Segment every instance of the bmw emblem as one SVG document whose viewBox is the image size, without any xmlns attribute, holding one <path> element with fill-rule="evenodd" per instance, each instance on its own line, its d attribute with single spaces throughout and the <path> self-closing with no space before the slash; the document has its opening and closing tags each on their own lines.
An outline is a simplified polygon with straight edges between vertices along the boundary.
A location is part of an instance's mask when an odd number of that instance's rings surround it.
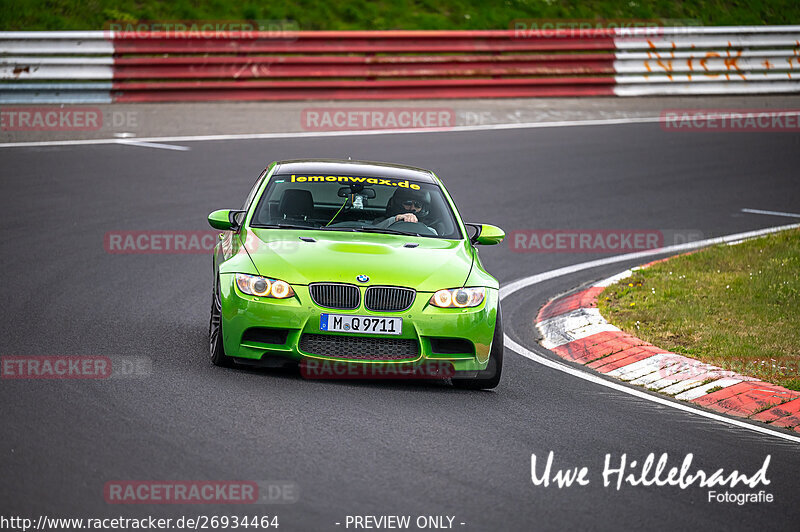
<svg viewBox="0 0 800 532">
<path fill-rule="evenodd" d="M 358 275 L 356 279 L 357 279 L 359 282 L 364 283 L 368 282 L 370 278 L 366 275 L 365 275 L 361 274 L 363 275 Z"/>
</svg>

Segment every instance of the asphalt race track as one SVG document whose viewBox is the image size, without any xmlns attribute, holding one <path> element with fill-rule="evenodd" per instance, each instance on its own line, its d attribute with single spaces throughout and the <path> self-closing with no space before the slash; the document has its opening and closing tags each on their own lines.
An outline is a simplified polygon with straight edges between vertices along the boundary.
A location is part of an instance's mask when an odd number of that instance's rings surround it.
<svg viewBox="0 0 800 532">
<path fill-rule="evenodd" d="M 308 381 L 289 370 L 227 370 L 211 366 L 206 346 L 211 287 L 211 258 L 202 254 L 109 254 L 102 244 L 107 230 L 207 230 L 206 215 L 216 208 L 238 207 L 260 171 L 270 160 L 305 157 L 345 157 L 406 163 L 433 169 L 445 181 L 466 220 L 496 224 L 505 229 L 648 229 L 698 231 L 706 238 L 791 223 L 790 218 L 740 213 L 742 207 L 800 213 L 800 135 L 789 133 L 672 133 L 652 124 L 294 139 L 189 142 L 189 152 L 113 145 L 0 149 L 3 264 L 0 355 L 95 355 L 149 357 L 153 373 L 137 378 L 92 381 L 0 380 L 2 447 L 0 454 L 0 506 L 4 515 L 76 517 L 278 514 L 282 530 L 343 530 L 346 515 L 451 515 L 462 530 L 604 529 L 795 530 L 800 519 L 800 448 L 797 444 L 658 405 L 537 364 L 507 349 L 503 381 L 494 392 L 460 391 L 441 383 Z M 601 474 L 606 452 L 639 460 L 666 452 L 673 467 L 693 452 L 695 469 L 755 472 L 770 454 L 769 485 L 753 490 L 739 486 L 729 492 L 765 490 L 774 495 L 774 503 L 744 504 L 708 502 L 708 488 L 603 486 Z M 301 495 L 296 504 L 241 506 L 109 505 L 103 498 L 106 481 L 125 480 L 280 480 L 298 483 Z M 517 293 L 503 302 L 508 336 L 540 354 L 532 324 L 536 310 L 552 296 L 635 264 L 619 263 L 554 279 Z M 503 284 L 537 273 L 609 255 L 578 253 L 515 253 L 505 244 L 480 250 L 486 266 Z M 588 466 L 591 484 L 561 489 L 532 485 L 530 467 L 531 453 L 542 459 L 552 450 L 558 467 Z"/>
</svg>

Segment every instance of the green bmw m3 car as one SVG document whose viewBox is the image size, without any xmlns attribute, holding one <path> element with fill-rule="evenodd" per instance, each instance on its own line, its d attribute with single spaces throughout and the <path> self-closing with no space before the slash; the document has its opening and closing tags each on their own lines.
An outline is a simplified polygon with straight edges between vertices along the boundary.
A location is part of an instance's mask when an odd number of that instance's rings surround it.
<svg viewBox="0 0 800 532">
<path fill-rule="evenodd" d="M 505 235 L 501 229 L 490 225 L 464 223 L 441 180 L 429 170 L 386 163 L 321 159 L 272 162 L 261 174 L 239 210 L 217 210 L 208 216 L 209 225 L 221 231 L 213 259 L 214 280 L 209 337 L 212 364 L 229 367 L 236 365 L 274 366 L 289 363 L 326 363 L 389 368 L 395 365 L 447 364 L 454 386 L 473 389 L 495 388 L 500 380 L 503 358 L 503 333 L 497 281 L 483 268 L 476 245 L 501 243 Z"/>
</svg>

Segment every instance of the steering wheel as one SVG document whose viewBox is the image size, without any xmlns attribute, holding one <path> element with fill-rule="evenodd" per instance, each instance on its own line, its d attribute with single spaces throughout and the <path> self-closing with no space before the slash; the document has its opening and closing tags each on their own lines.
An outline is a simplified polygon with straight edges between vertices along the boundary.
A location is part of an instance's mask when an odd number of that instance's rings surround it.
<svg viewBox="0 0 800 532">
<path fill-rule="evenodd" d="M 422 220 L 418 218 L 420 221 L 418 222 L 429 228 L 434 230 L 437 236 L 443 234 L 442 228 L 444 227 L 443 221 L 441 216 L 436 216 L 435 218 Z"/>
<path fill-rule="evenodd" d="M 429 227 L 425 224 L 421 222 L 407 222 L 402 220 L 398 220 L 388 226 L 388 227 L 399 231 L 411 233 L 424 233 L 437 234 L 433 229 Z M 424 231 L 419 230 L 424 227 Z"/>
</svg>

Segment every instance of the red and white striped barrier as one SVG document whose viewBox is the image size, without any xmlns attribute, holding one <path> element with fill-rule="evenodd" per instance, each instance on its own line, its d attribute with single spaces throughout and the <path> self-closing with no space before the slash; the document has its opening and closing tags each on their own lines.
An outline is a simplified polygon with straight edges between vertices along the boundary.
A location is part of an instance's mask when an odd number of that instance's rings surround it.
<svg viewBox="0 0 800 532">
<path fill-rule="evenodd" d="M 188 33 L 87 31 L 83 32 L 0 32 L 0 103 L 31 103 L 240 100 L 469 98 L 557 96 L 619 96 L 701 94 L 800 93 L 800 26 L 748 26 L 744 27 L 695 27 L 575 30 L 393 31 Z"/>
<path fill-rule="evenodd" d="M 553 299 L 541 308 L 534 323 L 542 335 L 542 346 L 565 359 L 581 364 L 612 377 L 709 408 L 718 412 L 768 423 L 800 432 L 800 392 L 791 390 L 709 364 L 661 349 L 622 331 L 605 320 L 597 310 L 597 298 L 606 287 L 632 275 L 635 268 L 616 275 L 579 292 Z M 656 262 L 639 267 L 645 268 Z"/>
</svg>

